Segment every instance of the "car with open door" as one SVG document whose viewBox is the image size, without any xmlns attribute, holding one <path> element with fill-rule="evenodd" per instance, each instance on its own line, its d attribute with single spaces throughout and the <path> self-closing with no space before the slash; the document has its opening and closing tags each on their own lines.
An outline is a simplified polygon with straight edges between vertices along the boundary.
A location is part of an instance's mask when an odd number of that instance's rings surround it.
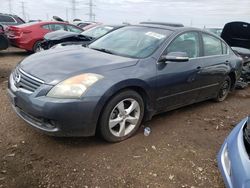
<svg viewBox="0 0 250 188">
<path fill-rule="evenodd" d="M 95 40 L 111 32 L 124 26 L 125 25 L 101 25 L 99 26 L 98 26 L 88 30 L 81 33 L 77 33 L 64 31 L 56 31 L 49 33 L 44 36 L 44 40 L 40 43 L 40 51 L 49 49 L 52 47 L 56 47 L 54 46 L 60 47 L 68 45 L 85 45 L 85 46 L 89 44 Z"/>
<path fill-rule="evenodd" d="M 243 82 L 250 82 L 250 24 L 245 22 L 230 22 L 225 25 L 222 32 L 221 36 L 228 44 L 233 50 L 233 51 L 241 57 L 242 57 L 243 61 L 242 78 Z"/>
<path fill-rule="evenodd" d="M 9 77 L 8 91 L 13 108 L 18 115 L 34 128 L 49 135 L 60 136 L 94 136 L 98 131 L 104 139 L 110 142 L 118 142 L 126 139 L 134 135 L 143 121 L 150 120 L 153 115 L 202 101 L 212 99 L 220 102 L 225 100 L 229 93 L 234 87 L 241 74 L 242 61 L 221 38 L 196 28 L 180 27 L 152 24 L 127 25 L 98 39 L 86 47 L 79 45 L 73 45 L 41 52 L 30 56 L 18 64 Z"/>
</svg>

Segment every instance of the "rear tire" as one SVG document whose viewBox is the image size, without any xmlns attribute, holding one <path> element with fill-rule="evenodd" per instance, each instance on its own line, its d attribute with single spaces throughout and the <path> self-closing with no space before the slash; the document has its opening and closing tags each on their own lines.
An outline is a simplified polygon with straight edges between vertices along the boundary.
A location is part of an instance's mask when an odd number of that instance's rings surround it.
<svg viewBox="0 0 250 188">
<path fill-rule="evenodd" d="M 34 44 L 33 49 L 32 49 L 34 53 L 40 52 L 41 50 L 40 49 L 40 45 L 41 41 L 40 40 L 38 41 Z"/>
<path fill-rule="evenodd" d="M 227 76 L 220 86 L 217 96 L 215 99 L 216 102 L 220 102 L 224 101 L 227 97 L 230 91 L 231 87 L 232 80 L 231 79 L 229 76 Z"/>
<path fill-rule="evenodd" d="M 99 123 L 99 131 L 101 135 L 106 141 L 111 142 L 119 142 L 124 140 L 132 136 L 138 129 L 142 121 L 144 113 L 144 103 L 142 97 L 136 92 L 132 90 L 126 90 L 121 92 L 116 95 L 108 102 L 101 115 Z"/>
</svg>

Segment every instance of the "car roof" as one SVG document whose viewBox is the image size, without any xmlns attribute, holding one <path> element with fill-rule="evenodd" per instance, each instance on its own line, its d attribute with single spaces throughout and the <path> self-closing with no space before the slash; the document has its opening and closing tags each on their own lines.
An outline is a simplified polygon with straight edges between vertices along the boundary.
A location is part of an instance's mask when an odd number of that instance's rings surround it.
<svg viewBox="0 0 250 188">
<path fill-rule="evenodd" d="M 184 27 L 184 25 L 180 23 L 165 22 L 153 22 L 150 21 L 146 22 L 140 22 L 140 24 L 144 24 L 155 25 L 160 25 L 174 27 Z"/>
<path fill-rule="evenodd" d="M 127 25 L 125 24 L 119 24 L 121 25 L 117 24 L 118 25 L 112 24 L 106 24 L 102 26 L 109 26 L 115 28 L 123 27 Z"/>
<path fill-rule="evenodd" d="M 38 21 L 36 22 L 29 22 L 16 26 L 17 27 L 27 27 L 36 25 L 40 25 L 53 24 L 60 23 L 58 24 L 62 24 L 73 25 L 66 22 L 52 21 Z"/>
<path fill-rule="evenodd" d="M 188 30 L 186 31 L 191 30 L 202 31 L 202 30 L 198 28 L 188 27 L 182 26 L 184 27 L 177 27 L 164 25 L 158 24 L 138 24 L 134 26 L 137 26 L 148 27 L 160 29 L 164 29 L 172 31 L 183 31 Z"/>
<path fill-rule="evenodd" d="M 0 14 L 0 15 L 9 16 L 16 17 L 20 17 L 14 14 L 1 13 Z"/>
</svg>

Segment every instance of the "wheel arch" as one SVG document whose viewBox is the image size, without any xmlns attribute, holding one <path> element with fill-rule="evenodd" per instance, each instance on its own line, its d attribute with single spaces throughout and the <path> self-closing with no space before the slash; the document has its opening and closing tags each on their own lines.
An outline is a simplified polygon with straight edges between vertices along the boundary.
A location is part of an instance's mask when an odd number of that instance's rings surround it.
<svg viewBox="0 0 250 188">
<path fill-rule="evenodd" d="M 150 91 L 150 87 L 144 82 L 140 80 L 136 80 L 132 79 L 134 80 L 127 80 L 116 84 L 107 91 L 105 93 L 101 99 L 99 104 L 101 104 L 101 106 L 99 110 L 97 123 L 96 126 L 96 131 L 98 127 L 101 115 L 102 114 L 104 109 L 107 104 L 111 99 L 113 97 L 119 93 L 124 91 L 127 90 L 132 90 L 138 93 L 142 98 L 144 102 L 145 107 L 144 118 L 143 116 L 143 121 L 147 121 L 151 119 L 154 114 L 154 104 L 152 94 Z"/>
</svg>

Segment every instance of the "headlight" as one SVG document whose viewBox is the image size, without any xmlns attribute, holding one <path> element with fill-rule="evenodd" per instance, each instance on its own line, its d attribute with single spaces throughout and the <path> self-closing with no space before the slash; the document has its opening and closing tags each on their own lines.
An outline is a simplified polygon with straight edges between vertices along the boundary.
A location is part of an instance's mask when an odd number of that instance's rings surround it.
<svg viewBox="0 0 250 188">
<path fill-rule="evenodd" d="M 225 146 L 222 153 L 222 162 L 225 169 L 225 170 L 230 177 L 231 175 L 231 162 L 229 156 L 227 145 L 225 145 Z"/>
<path fill-rule="evenodd" d="M 89 73 L 85 73 L 87 74 L 83 74 L 76 76 L 72 77 L 58 84 L 51 89 L 47 95 L 49 97 L 56 98 L 71 99 L 80 98 L 85 92 L 88 88 L 99 80 L 103 78 L 103 76 L 97 74 Z"/>
</svg>

